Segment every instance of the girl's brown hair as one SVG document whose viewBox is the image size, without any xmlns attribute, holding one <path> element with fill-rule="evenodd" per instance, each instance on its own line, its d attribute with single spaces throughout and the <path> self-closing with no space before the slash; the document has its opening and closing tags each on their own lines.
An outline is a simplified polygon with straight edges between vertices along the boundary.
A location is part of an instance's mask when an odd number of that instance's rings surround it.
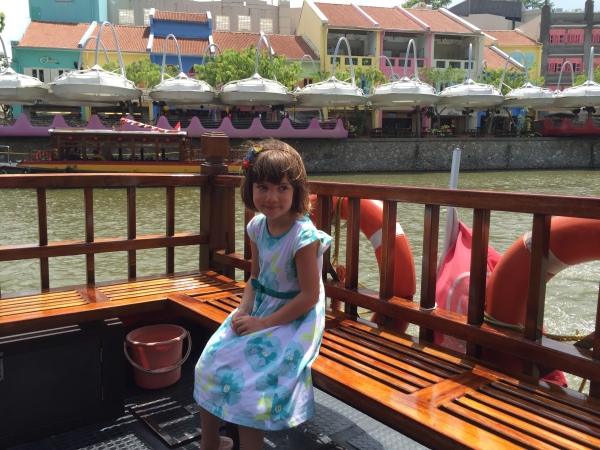
<svg viewBox="0 0 600 450">
<path fill-rule="evenodd" d="M 311 208 L 309 187 L 305 167 L 301 157 L 295 149 L 286 143 L 275 139 L 267 139 L 254 144 L 250 144 L 249 148 L 257 147 L 262 149 L 256 153 L 251 151 L 249 153 L 250 158 L 245 167 L 245 176 L 241 185 L 241 193 L 243 202 L 248 209 L 257 212 L 253 199 L 253 183 L 260 182 L 267 182 L 275 184 L 279 184 L 285 175 L 293 188 L 294 195 L 291 208 L 292 212 L 304 215 L 310 212 Z"/>
</svg>

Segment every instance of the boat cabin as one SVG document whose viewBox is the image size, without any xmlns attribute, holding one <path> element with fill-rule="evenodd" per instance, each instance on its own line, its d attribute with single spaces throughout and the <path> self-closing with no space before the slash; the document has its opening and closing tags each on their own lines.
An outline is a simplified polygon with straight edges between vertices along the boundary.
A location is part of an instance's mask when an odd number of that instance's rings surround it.
<svg viewBox="0 0 600 450">
<path fill-rule="evenodd" d="M 57 128 L 49 130 L 53 159 L 74 161 L 81 160 L 110 161 L 191 161 L 198 160 L 196 155 L 191 150 L 191 139 L 187 138 L 187 132 L 175 131 L 164 132 L 154 131 L 137 131 L 93 130 L 78 128 Z"/>
</svg>

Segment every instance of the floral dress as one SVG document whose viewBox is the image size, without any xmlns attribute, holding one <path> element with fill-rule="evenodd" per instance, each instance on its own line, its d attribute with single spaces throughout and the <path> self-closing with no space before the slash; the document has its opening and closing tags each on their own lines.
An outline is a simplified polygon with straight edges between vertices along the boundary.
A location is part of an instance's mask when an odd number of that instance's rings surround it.
<svg viewBox="0 0 600 450">
<path fill-rule="evenodd" d="M 320 280 L 320 293 L 318 302 L 311 310 L 289 323 L 269 328 L 241 337 L 231 329 L 229 316 L 208 342 L 195 368 L 194 399 L 206 410 L 226 421 L 244 426 L 266 430 L 280 430 L 296 426 L 314 416 L 314 403 L 311 373 L 311 365 L 318 353 L 321 343 L 325 317 L 325 297 L 323 284 Z M 247 229 L 250 238 L 259 248 L 259 280 L 252 280 L 256 295 L 252 316 L 265 317 L 282 307 L 300 292 L 294 258 L 296 251 L 318 240 L 318 267 L 321 274 L 323 252 L 329 247 L 331 239 L 327 234 L 316 229 L 308 217 L 299 218 L 286 233 L 280 236 L 271 236 L 267 230 L 265 215 L 257 215 L 249 223 Z"/>
</svg>

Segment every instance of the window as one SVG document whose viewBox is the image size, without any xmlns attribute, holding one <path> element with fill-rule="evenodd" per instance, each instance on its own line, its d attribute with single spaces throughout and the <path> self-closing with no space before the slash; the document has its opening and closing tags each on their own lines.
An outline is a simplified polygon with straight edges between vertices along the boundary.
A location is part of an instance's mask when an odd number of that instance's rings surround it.
<svg viewBox="0 0 600 450">
<path fill-rule="evenodd" d="M 229 16 L 217 15 L 216 18 L 216 30 L 223 31 L 229 31 L 230 29 L 230 18 Z"/>
<path fill-rule="evenodd" d="M 600 30 L 593 30 L 592 33 L 592 43 L 600 43 Z"/>
<path fill-rule="evenodd" d="M 25 68 L 24 70 L 24 74 L 38 79 L 42 82 L 46 82 L 45 77 L 46 79 L 45 73 L 45 69 L 41 68 Z"/>
<path fill-rule="evenodd" d="M 565 42 L 566 29 L 552 29 L 549 31 L 550 43 L 553 44 L 561 44 Z"/>
<path fill-rule="evenodd" d="M 150 13 L 151 9 L 144 8 L 144 26 L 149 26 L 150 24 Z"/>
<path fill-rule="evenodd" d="M 584 38 L 584 30 L 582 29 L 574 29 L 572 30 L 568 30 L 566 37 L 566 42 L 572 44 L 583 44 Z"/>
<path fill-rule="evenodd" d="M 261 18 L 260 21 L 260 31 L 261 31 L 267 34 L 272 34 L 273 32 L 273 20 L 269 18 Z"/>
<path fill-rule="evenodd" d="M 446 62 L 444 61 L 436 61 L 436 68 L 442 69 L 446 68 Z"/>
<path fill-rule="evenodd" d="M 130 9 L 120 9 L 119 12 L 119 24 L 122 25 L 134 25 L 135 23 L 134 14 L 134 10 Z"/>
<path fill-rule="evenodd" d="M 365 66 L 371 66 L 372 64 L 372 59 L 370 58 L 362 58 L 362 65 Z"/>
<path fill-rule="evenodd" d="M 238 31 L 251 31 L 251 16 L 240 15 L 239 17 L 238 15 Z"/>
</svg>

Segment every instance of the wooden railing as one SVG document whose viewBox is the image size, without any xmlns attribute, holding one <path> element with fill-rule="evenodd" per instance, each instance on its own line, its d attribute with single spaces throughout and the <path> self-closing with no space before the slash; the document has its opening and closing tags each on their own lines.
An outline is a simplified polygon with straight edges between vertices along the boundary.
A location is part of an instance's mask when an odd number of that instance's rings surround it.
<svg viewBox="0 0 600 450">
<path fill-rule="evenodd" d="M 393 186 L 321 182 L 311 182 L 312 192 L 317 195 L 316 222 L 318 227 L 331 233 L 333 218 L 333 197 L 348 197 L 346 257 L 347 274 L 344 281 L 335 281 L 329 274 L 329 264 L 325 264 L 324 275 L 328 297 L 343 300 L 346 314 L 357 316 L 360 307 L 417 325 L 420 340 L 433 341 L 433 330 L 467 341 L 468 355 L 480 357 L 484 348 L 501 349 L 505 353 L 525 360 L 524 373 L 538 378 L 537 366 L 549 366 L 590 380 L 590 396 L 600 397 L 600 335 L 596 313 L 592 350 L 554 341 L 542 336 L 551 215 L 600 219 L 600 198 L 592 198 Z M 40 284 L 42 292 L 50 287 L 49 258 L 71 255 L 86 255 L 86 281 L 92 285 L 96 278 L 94 255 L 101 253 L 126 251 L 128 255 L 129 278 L 136 277 L 138 249 L 166 248 L 165 273 L 175 273 L 174 247 L 200 245 L 199 269 L 211 268 L 233 278 L 236 269 L 249 270 L 249 245 L 246 235 L 234 228 L 235 192 L 240 182 L 240 177 L 224 175 L 226 167 L 219 164 L 208 164 L 199 175 L 92 174 L 86 175 L 6 175 L 1 178 L 0 195 L 8 189 L 35 189 L 37 196 L 38 242 L 0 246 L 0 262 L 33 259 L 40 260 Z M 531 215 L 532 236 L 530 276 L 524 332 L 497 328 L 484 322 L 487 254 L 492 210 Z M 462 315 L 435 308 L 435 301 L 440 212 L 445 205 L 473 211 L 473 239 L 468 313 Z M 423 207 L 423 234 L 422 265 L 416 269 L 420 277 L 420 298 L 416 301 L 394 297 L 393 292 L 396 212 L 399 203 L 417 204 Z M 379 288 L 373 291 L 358 285 L 360 199 L 374 199 L 383 201 L 382 251 Z M 66 188 L 83 190 L 85 206 L 85 237 L 84 241 L 49 242 L 47 190 Z M 95 239 L 94 216 L 94 190 L 107 187 L 127 190 L 127 236 Z M 136 191 L 143 187 L 164 187 L 166 199 L 166 233 L 162 235 L 136 236 Z M 182 186 L 199 188 L 201 192 L 200 220 L 197 229 L 175 233 L 175 189 Z M 244 240 L 244 256 L 235 252 L 235 238 Z"/>
</svg>

